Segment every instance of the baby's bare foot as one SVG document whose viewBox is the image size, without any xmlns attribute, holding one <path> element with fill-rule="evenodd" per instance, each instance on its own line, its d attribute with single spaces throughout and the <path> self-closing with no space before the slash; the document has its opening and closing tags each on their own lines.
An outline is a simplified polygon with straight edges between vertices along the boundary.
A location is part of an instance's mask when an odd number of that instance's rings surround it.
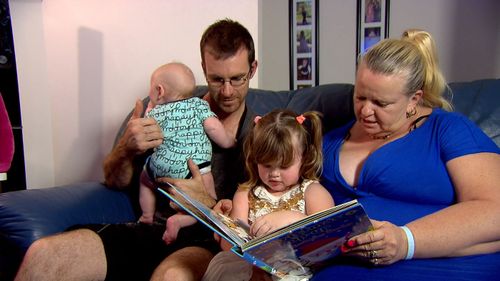
<svg viewBox="0 0 500 281">
<path fill-rule="evenodd" d="M 166 228 L 162 238 L 166 243 L 166 244 L 170 244 L 174 242 L 177 238 L 178 233 L 180 228 L 180 224 L 177 220 L 175 216 L 173 216 L 167 219 Z"/>
<path fill-rule="evenodd" d="M 153 224 L 153 216 L 144 215 L 144 214 L 139 218 L 139 222 L 147 224 Z"/>
</svg>

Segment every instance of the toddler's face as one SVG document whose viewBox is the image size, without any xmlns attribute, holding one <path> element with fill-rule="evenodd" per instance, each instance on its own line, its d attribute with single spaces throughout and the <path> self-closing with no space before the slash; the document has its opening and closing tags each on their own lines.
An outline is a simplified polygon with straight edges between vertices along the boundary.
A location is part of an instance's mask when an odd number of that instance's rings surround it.
<svg viewBox="0 0 500 281">
<path fill-rule="evenodd" d="M 287 167 L 281 167 L 276 165 L 264 164 L 257 164 L 258 169 L 259 177 L 267 187 L 268 191 L 278 196 L 289 190 L 289 188 L 297 184 L 300 178 L 300 170 L 302 162 L 302 158 L 299 156 L 294 158 L 294 160 L 291 166 Z"/>
</svg>

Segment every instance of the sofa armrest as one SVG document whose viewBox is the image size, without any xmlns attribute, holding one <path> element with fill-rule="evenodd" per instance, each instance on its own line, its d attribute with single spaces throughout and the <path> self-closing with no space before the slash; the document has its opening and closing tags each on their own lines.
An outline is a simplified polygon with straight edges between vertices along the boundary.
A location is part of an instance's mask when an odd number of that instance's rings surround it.
<svg viewBox="0 0 500 281">
<path fill-rule="evenodd" d="M 0 236 L 4 239 L 13 244 L 23 253 L 30 246 L 32 242 L 42 237 L 63 231 L 69 227 L 76 224 L 105 223 L 113 223 L 133 221 L 135 217 L 131 203 L 126 193 L 109 189 L 97 182 L 88 182 L 58 187 L 17 191 L 0 194 Z"/>
</svg>

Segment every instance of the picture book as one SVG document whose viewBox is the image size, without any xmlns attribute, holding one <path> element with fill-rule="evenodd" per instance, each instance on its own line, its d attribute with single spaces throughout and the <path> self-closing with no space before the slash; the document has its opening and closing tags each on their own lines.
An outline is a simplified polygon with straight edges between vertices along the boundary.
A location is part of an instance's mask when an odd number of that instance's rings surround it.
<svg viewBox="0 0 500 281">
<path fill-rule="evenodd" d="M 175 186 L 170 185 L 171 191 L 170 193 L 161 188 L 157 189 L 186 211 L 233 245 L 232 251 L 254 265 L 278 277 L 283 277 L 287 275 L 307 276 L 333 258 L 341 253 L 340 246 L 352 237 L 372 229 L 372 225 L 362 205 L 355 200 L 347 202 L 308 216 L 296 222 L 259 237 L 253 237 L 248 233 L 249 226 L 242 222 L 234 220 L 227 216 L 216 212 L 190 197 Z"/>
</svg>

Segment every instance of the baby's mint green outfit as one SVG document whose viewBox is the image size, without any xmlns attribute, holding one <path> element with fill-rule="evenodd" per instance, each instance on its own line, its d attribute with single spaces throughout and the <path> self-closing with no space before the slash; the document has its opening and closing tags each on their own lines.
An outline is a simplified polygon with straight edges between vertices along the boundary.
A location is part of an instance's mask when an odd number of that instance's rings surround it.
<svg viewBox="0 0 500 281">
<path fill-rule="evenodd" d="M 189 172 L 186 159 L 191 158 L 198 165 L 211 161 L 212 151 L 212 146 L 210 140 L 204 130 L 203 123 L 207 118 L 216 116 L 210 109 L 207 102 L 196 97 L 186 99 L 155 106 L 146 116 L 155 118 L 157 122 L 163 131 L 164 137 L 163 143 L 154 151 L 148 163 L 149 175 L 155 178 L 160 177 L 185 178 Z"/>
</svg>

